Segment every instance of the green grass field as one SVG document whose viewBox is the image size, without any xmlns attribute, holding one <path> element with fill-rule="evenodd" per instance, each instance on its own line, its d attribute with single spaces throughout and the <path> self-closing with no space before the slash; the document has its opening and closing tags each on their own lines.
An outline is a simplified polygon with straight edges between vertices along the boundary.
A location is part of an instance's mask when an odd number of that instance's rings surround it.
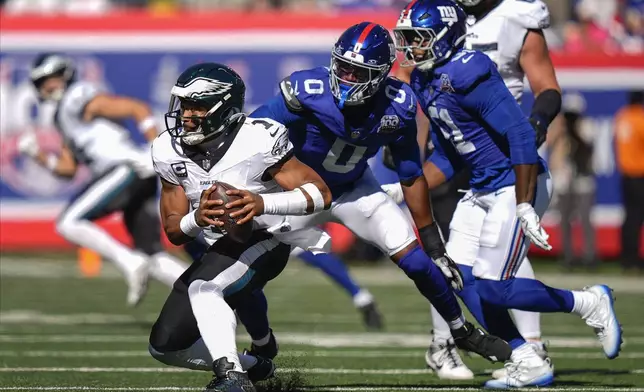
<svg viewBox="0 0 644 392">
<path fill-rule="evenodd" d="M 199 391 L 210 380 L 210 374 L 167 367 L 153 360 L 147 353 L 147 341 L 149 330 L 169 290 L 155 282 L 141 307 L 133 310 L 125 307 L 125 285 L 112 267 L 106 265 L 100 278 L 82 278 L 70 257 L 17 256 L 4 254 L 0 260 L 0 391 L 14 390 L 29 391 Z M 442 381 L 425 368 L 423 356 L 429 340 L 429 313 L 425 301 L 401 272 L 389 265 L 352 268 L 359 281 L 373 292 L 385 317 L 386 331 L 379 333 L 366 332 L 348 297 L 319 273 L 294 260 L 283 274 L 267 287 L 271 321 L 281 347 L 278 359 L 278 379 L 284 382 L 302 380 L 299 390 L 332 391 L 457 391 L 478 389 L 496 366 L 478 358 L 464 357 L 467 363 L 477 375 L 475 381 L 463 382 Z M 549 267 L 538 269 L 542 279 L 551 284 L 571 288 L 579 288 L 587 284 L 606 282 L 616 290 L 618 312 L 624 327 L 626 342 L 620 357 L 610 362 L 604 358 L 591 329 L 574 315 L 543 315 L 543 329 L 556 368 L 557 383 L 547 390 L 564 391 L 644 391 L 644 278 L 609 274 L 605 276 L 573 274 Z M 245 331 L 239 328 L 239 349 L 250 344 Z"/>
</svg>

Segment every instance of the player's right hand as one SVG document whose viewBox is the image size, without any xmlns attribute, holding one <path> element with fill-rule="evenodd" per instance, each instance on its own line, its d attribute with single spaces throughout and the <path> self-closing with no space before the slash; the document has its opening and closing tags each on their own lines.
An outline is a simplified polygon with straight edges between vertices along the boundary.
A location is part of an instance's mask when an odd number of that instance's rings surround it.
<svg viewBox="0 0 644 392">
<path fill-rule="evenodd" d="M 18 140 L 17 145 L 19 152 L 32 158 L 36 157 L 40 149 L 38 144 L 36 135 L 34 132 L 28 131 L 21 134 Z"/>
<path fill-rule="evenodd" d="M 391 151 L 390 147 L 386 145 L 386 146 L 383 147 L 383 155 L 382 159 L 384 166 L 391 170 L 396 170 Z"/>
<path fill-rule="evenodd" d="M 523 232 L 530 241 L 542 249 L 550 251 L 552 247 L 548 242 L 549 236 L 540 224 L 540 220 L 539 217 L 530 203 L 520 203 L 517 207 L 516 212 L 521 224 Z"/>
<path fill-rule="evenodd" d="M 223 200 L 210 200 L 209 198 L 211 194 L 216 188 L 215 183 L 212 186 L 202 192 L 201 195 L 199 205 L 195 213 L 195 219 L 198 226 L 202 227 L 213 226 L 220 227 L 224 225 L 223 221 L 217 219 L 217 217 L 223 215 L 224 211 L 220 208 L 223 204 Z"/>
<path fill-rule="evenodd" d="M 463 281 L 463 277 L 461 272 L 458 266 L 451 258 L 446 252 L 442 257 L 433 257 L 432 259 L 435 265 L 438 266 L 441 271 L 454 290 L 458 291 L 462 290 L 464 285 Z"/>
</svg>

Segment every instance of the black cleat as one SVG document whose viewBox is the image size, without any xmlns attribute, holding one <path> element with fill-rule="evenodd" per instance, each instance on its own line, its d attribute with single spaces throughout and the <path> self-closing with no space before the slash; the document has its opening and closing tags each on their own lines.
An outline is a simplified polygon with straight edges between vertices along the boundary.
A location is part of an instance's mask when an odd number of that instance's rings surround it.
<svg viewBox="0 0 644 392">
<path fill-rule="evenodd" d="M 488 360 L 492 362 L 504 362 L 510 359 L 512 350 L 509 344 L 503 340 L 495 336 L 489 335 L 479 328 L 474 327 L 472 323 L 466 321 L 463 327 L 457 330 L 452 330 L 451 332 L 457 347 L 462 350 L 476 353 Z"/>
<path fill-rule="evenodd" d="M 383 323 L 381 314 L 378 311 L 374 302 L 367 305 L 358 308 L 361 313 L 363 318 L 363 322 L 366 328 L 370 330 L 383 330 Z"/>
<path fill-rule="evenodd" d="M 266 345 L 258 346 L 253 343 L 252 342 L 250 350 L 246 350 L 245 353 L 256 357 L 261 357 L 272 360 L 277 356 L 279 350 L 279 346 L 277 342 L 273 333 L 272 329 L 270 329 L 270 336 L 269 341 Z"/>
<path fill-rule="evenodd" d="M 244 350 L 243 354 L 252 356 L 256 358 L 257 362 L 251 367 L 246 370 L 249 379 L 253 383 L 266 380 L 273 377 L 275 370 L 276 366 L 272 360 L 260 356 L 254 355 L 248 350 Z"/>
<path fill-rule="evenodd" d="M 217 359 L 213 364 L 213 368 L 214 376 L 210 383 L 205 388 L 204 392 L 256 392 L 256 390 L 249 378 L 247 373 L 234 371 L 234 364 L 230 362 L 224 357 Z"/>
</svg>

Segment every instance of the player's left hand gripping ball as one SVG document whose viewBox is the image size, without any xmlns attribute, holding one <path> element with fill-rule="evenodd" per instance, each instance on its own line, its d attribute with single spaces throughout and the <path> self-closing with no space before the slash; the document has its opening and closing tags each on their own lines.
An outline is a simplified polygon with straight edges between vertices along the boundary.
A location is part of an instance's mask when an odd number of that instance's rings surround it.
<svg viewBox="0 0 644 392">
<path fill-rule="evenodd" d="M 551 251 L 552 247 L 548 242 L 549 236 L 540 224 L 540 220 L 539 217 L 530 203 L 522 203 L 517 206 L 517 215 L 521 223 L 524 234 L 529 238 L 532 243 L 545 250 Z"/>
<path fill-rule="evenodd" d="M 252 220 L 256 216 L 263 214 L 264 210 L 264 203 L 262 198 L 257 194 L 246 190 L 238 189 L 227 189 L 226 194 L 235 198 L 235 200 L 230 202 L 224 206 L 228 209 L 236 209 L 235 212 L 230 213 L 230 217 L 236 220 L 238 225 L 242 225 Z"/>
</svg>

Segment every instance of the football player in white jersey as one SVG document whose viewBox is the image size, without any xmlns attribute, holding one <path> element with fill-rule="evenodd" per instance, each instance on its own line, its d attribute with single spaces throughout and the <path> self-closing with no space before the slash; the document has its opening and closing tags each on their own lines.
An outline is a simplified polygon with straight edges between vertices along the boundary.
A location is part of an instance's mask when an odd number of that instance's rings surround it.
<svg viewBox="0 0 644 392">
<path fill-rule="evenodd" d="M 231 68 L 215 63 L 202 63 L 190 67 L 181 74 L 173 88 L 169 112 L 166 116 L 167 131 L 155 139 L 152 145 L 153 164 L 162 181 L 161 213 L 164 229 L 170 241 L 177 245 L 189 242 L 201 233 L 211 246 L 200 261 L 193 263 L 176 283 L 151 331 L 149 349 L 152 356 L 165 364 L 199 370 L 212 370 L 215 375 L 204 391 L 255 391 L 252 382 L 265 379 L 274 373 L 274 365 L 270 359 L 237 353 L 235 337 L 236 321 L 234 310 L 256 300 L 255 294 L 282 271 L 289 257 L 292 244 L 314 252 L 328 251 L 330 237 L 319 229 L 291 230 L 285 215 L 304 215 L 321 211 L 330 206 L 332 197 L 329 189 L 317 173 L 294 157 L 286 128 L 273 120 L 247 118 L 243 111 L 245 88 L 243 81 Z M 254 225 L 249 241 L 238 242 L 221 232 L 223 221 L 218 218 L 232 205 L 244 207 L 231 215 L 240 225 L 248 221 Z M 218 181 L 239 188 L 226 193 L 241 195 L 241 199 L 222 207 L 222 200 L 208 200 Z"/>
<path fill-rule="evenodd" d="M 520 102 L 524 91 L 524 79 L 527 78 L 535 98 L 530 117 L 530 121 L 537 133 L 537 143 L 539 147 L 545 142 L 548 126 L 560 111 L 561 105 L 561 90 L 556 78 L 543 32 L 550 25 L 550 17 L 547 6 L 540 0 L 457 0 L 468 14 L 468 33 L 465 46 L 470 49 L 482 51 L 495 62 L 506 85 L 516 100 Z M 432 306 L 433 340 L 426 354 L 426 362 L 442 379 L 470 379 L 475 376 L 462 361 L 453 343 L 448 340 L 450 336 L 448 326 Z M 456 207 L 456 203 L 465 194 L 458 190 L 468 179 L 466 170 L 442 186 L 449 195 L 431 193 L 433 197 L 439 197 L 446 200 L 435 208 L 437 220 L 443 225 L 451 220 Z M 547 358 L 547 353 L 541 339 L 540 317 L 538 313 L 512 310 L 517 327 L 526 340 L 533 343 L 534 348 L 543 358 Z M 534 273 L 527 256 L 522 263 L 516 275 L 521 278 L 535 278 Z M 403 80 L 408 80 L 409 68 L 400 68 L 397 75 Z M 420 118 L 419 129 L 428 129 L 428 123 L 426 118 Z M 505 377 L 505 368 L 494 372 L 495 379 Z"/>
<path fill-rule="evenodd" d="M 30 72 L 30 77 L 42 101 L 49 100 L 58 103 L 54 121 L 64 142 L 59 155 L 49 154 L 40 150 L 34 134 L 26 133 L 20 137 L 18 149 L 59 177 L 73 177 L 81 163 L 87 165 L 94 176 L 87 186 L 74 197 L 57 219 L 56 226 L 58 233 L 71 243 L 93 250 L 114 263 L 124 275 L 128 286 L 127 303 L 132 306 L 138 304 L 146 291 L 148 273 L 170 287 L 186 268 L 182 262 L 166 253 L 161 242 L 160 222 L 156 207 L 157 181 L 147 148 L 138 147 L 118 121 L 130 118 L 136 121 L 140 130 L 150 142 L 157 134 L 155 122 L 147 105 L 136 99 L 108 94 L 95 84 L 76 80 L 74 62 L 64 54 L 44 53 L 36 57 Z M 93 222 L 116 211 L 122 211 L 125 225 L 133 240 L 134 249 L 128 248 Z"/>
</svg>

